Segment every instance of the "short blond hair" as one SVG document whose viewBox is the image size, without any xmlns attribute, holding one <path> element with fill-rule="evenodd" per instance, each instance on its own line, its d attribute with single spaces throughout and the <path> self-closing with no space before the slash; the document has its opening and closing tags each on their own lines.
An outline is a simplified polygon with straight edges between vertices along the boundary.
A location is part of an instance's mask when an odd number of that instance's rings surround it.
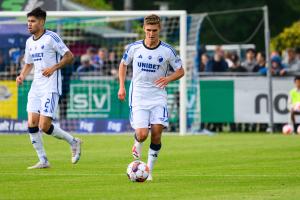
<svg viewBox="0 0 300 200">
<path fill-rule="evenodd" d="M 160 26 L 160 22 L 161 20 L 159 16 L 154 14 L 150 14 L 152 15 L 149 15 L 144 18 L 144 25 L 154 25 L 159 24 Z"/>
</svg>

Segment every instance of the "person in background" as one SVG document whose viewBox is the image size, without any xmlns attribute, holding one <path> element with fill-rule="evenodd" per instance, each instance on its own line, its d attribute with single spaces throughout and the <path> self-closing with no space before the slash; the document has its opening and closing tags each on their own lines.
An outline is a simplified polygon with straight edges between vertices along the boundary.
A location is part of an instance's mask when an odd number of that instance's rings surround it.
<svg viewBox="0 0 300 200">
<path fill-rule="evenodd" d="M 234 64 L 232 60 L 232 56 L 234 53 L 235 52 L 226 51 L 224 54 L 225 61 L 227 62 L 228 68 L 234 67 L 233 66 Z"/>
<path fill-rule="evenodd" d="M 214 56 L 213 57 L 207 64 L 205 70 L 207 72 L 226 72 L 228 68 L 228 65 L 224 58 L 224 52 L 221 46 L 217 46 L 215 50 Z"/>
<path fill-rule="evenodd" d="M 297 126 L 298 124 L 296 123 L 295 116 L 300 114 L 300 77 L 299 75 L 294 77 L 294 83 L 295 87 L 289 91 L 288 107 L 290 112 L 290 119 L 292 124 L 294 128 L 294 131 L 297 132 Z"/>
<path fill-rule="evenodd" d="M 239 58 L 239 56 L 237 54 L 233 53 L 232 53 L 229 58 L 231 60 L 232 64 L 232 66 L 228 68 L 228 71 L 231 72 L 247 72 L 247 70 L 243 67 L 240 65 Z"/>
<path fill-rule="evenodd" d="M 244 62 L 243 61 L 241 65 L 249 72 L 252 72 L 254 68 L 257 64 L 255 57 L 256 55 L 256 51 L 252 48 L 250 48 L 246 50 L 246 58 Z"/>
<path fill-rule="evenodd" d="M 91 64 L 91 57 L 89 55 L 85 54 L 86 55 L 82 55 L 81 58 L 81 65 L 77 68 L 76 72 L 78 73 L 85 72 L 93 72 L 97 71 L 96 67 L 95 66 Z"/>
<path fill-rule="evenodd" d="M 208 55 L 205 53 L 204 52 L 201 56 L 200 71 L 201 72 L 205 71 L 205 69 L 207 65 L 207 63 L 208 63 L 210 59 Z"/>
<path fill-rule="evenodd" d="M 296 47 L 295 49 L 296 57 L 299 61 L 300 59 L 300 47 Z"/>
<path fill-rule="evenodd" d="M 107 66 L 108 52 L 106 48 L 99 48 L 96 56 L 95 63 L 96 66 L 99 70 L 100 68 L 101 74 L 106 75 L 110 73 L 107 70 Z"/>
<path fill-rule="evenodd" d="M 261 52 L 258 52 L 256 56 L 257 63 L 258 64 L 254 67 L 253 72 L 257 72 L 262 75 L 266 75 L 267 73 L 266 62 L 266 58 L 265 53 Z"/>
<path fill-rule="evenodd" d="M 282 76 L 286 74 L 286 71 L 284 65 L 282 63 L 281 57 L 279 56 L 273 56 L 271 59 L 271 71 L 272 75 L 278 76 Z"/>
<path fill-rule="evenodd" d="M 300 72 L 300 62 L 298 58 L 297 57 L 296 52 L 294 48 L 291 48 L 287 49 L 287 54 L 286 59 L 284 59 L 283 63 L 285 67 L 284 71 L 288 73 L 291 73 Z"/>
<path fill-rule="evenodd" d="M 118 63 L 119 65 L 118 59 L 116 55 L 116 52 L 114 51 L 110 51 L 108 54 L 107 67 L 106 72 L 107 70 L 107 75 L 116 77 L 117 75 L 118 77 Z"/>
<path fill-rule="evenodd" d="M 87 48 L 86 52 L 87 53 L 85 54 L 90 56 L 91 64 L 93 64 L 96 68 L 97 66 L 96 67 L 97 61 L 97 49 L 94 47 L 91 47 Z"/>
</svg>

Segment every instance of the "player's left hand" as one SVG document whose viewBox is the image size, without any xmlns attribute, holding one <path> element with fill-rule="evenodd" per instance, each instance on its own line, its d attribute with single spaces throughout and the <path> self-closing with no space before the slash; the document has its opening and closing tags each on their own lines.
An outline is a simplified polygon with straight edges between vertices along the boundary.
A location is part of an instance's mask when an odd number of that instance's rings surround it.
<svg viewBox="0 0 300 200">
<path fill-rule="evenodd" d="M 42 75 L 46 77 L 49 77 L 57 70 L 53 67 L 47 67 L 49 68 L 44 68 L 46 69 L 42 70 Z"/>
<path fill-rule="evenodd" d="M 168 85 L 169 81 L 167 77 L 163 77 L 159 78 L 159 79 L 155 81 L 155 83 L 158 87 L 163 89 L 164 88 Z"/>
</svg>

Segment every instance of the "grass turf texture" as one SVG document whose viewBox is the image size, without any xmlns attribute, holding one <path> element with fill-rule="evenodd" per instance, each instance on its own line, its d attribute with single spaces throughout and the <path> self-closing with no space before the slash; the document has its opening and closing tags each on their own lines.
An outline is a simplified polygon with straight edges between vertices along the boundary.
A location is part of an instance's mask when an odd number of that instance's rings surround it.
<svg viewBox="0 0 300 200">
<path fill-rule="evenodd" d="M 44 135 L 44 143 L 51 165 L 51 169 L 39 170 L 27 170 L 26 167 L 35 164 L 37 157 L 30 143 L 28 135 L 0 135 L 0 199 L 6 200 L 13 199 L 57 199 L 81 199 L 152 199 L 174 199 L 237 200 L 275 200 L 279 199 L 300 200 L 300 136 L 292 136 L 257 134 L 222 134 L 213 136 L 180 136 L 164 135 L 163 140 L 163 146 L 153 175 L 155 181 L 142 183 L 133 183 L 128 180 L 125 173 L 128 164 L 132 161 L 131 148 L 133 137 L 128 135 L 98 135 L 78 136 L 84 140 L 82 160 L 76 165 L 71 165 L 69 144 Z M 146 162 L 149 141 L 144 144 L 142 160 Z"/>
</svg>

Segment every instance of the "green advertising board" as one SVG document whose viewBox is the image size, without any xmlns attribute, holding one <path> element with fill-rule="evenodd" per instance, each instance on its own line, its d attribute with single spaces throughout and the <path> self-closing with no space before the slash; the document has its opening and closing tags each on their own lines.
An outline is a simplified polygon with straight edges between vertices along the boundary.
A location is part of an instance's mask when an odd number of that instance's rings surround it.
<svg viewBox="0 0 300 200">
<path fill-rule="evenodd" d="M 82 119 L 86 118 L 107 119 L 129 119 L 128 92 L 130 80 L 125 81 L 126 86 L 127 96 L 125 103 L 118 100 L 117 95 L 119 87 L 119 83 L 114 79 L 98 79 L 84 80 L 71 80 L 70 82 L 68 99 L 66 107 L 67 107 L 67 119 Z M 187 82 L 187 99 L 186 103 L 187 107 L 187 115 L 189 122 L 189 124 L 201 121 L 204 122 L 234 122 L 234 100 L 233 81 L 207 80 L 202 80 L 200 81 L 195 81 L 192 83 Z M 179 82 L 177 81 L 167 85 L 169 119 L 171 123 L 179 123 L 179 109 L 180 105 L 179 98 Z M 27 95 L 30 89 L 31 81 L 24 81 L 23 85 L 18 88 L 18 119 L 22 120 L 27 119 L 26 104 L 27 106 Z"/>
<path fill-rule="evenodd" d="M 67 110 L 67 118 L 70 119 L 88 118 L 107 119 L 109 118 L 114 119 L 127 119 L 129 115 L 128 97 L 125 102 L 120 102 L 117 96 L 119 87 L 119 83 L 114 79 L 92 80 L 71 80 L 70 85 L 69 97 L 68 101 Z M 126 81 L 127 95 L 130 81 Z"/>
<path fill-rule="evenodd" d="M 21 120 L 26 120 L 27 118 L 27 109 L 26 111 L 27 105 L 27 100 L 28 92 L 29 92 L 32 81 L 26 80 L 25 80 L 22 85 L 21 84 L 18 88 L 18 119 Z"/>
</svg>

